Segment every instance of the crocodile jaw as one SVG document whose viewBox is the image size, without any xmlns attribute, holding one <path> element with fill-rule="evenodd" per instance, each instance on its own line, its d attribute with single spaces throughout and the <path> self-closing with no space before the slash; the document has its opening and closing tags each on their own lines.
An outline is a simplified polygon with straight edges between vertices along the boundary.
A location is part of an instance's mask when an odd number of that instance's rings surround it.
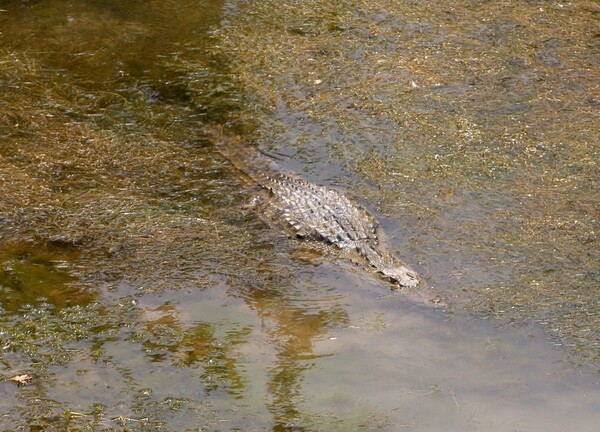
<svg viewBox="0 0 600 432">
<path fill-rule="evenodd" d="M 419 282 L 417 277 L 417 273 L 405 267 L 399 266 L 401 267 L 392 267 L 380 269 L 379 272 L 380 273 L 391 281 L 397 283 L 401 287 L 407 287 L 411 288 L 417 286 Z"/>
</svg>

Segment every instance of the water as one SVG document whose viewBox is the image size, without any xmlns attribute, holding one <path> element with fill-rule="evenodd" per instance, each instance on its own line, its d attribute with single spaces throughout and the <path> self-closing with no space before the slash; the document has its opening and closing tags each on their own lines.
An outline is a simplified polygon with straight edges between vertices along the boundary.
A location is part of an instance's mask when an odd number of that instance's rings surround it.
<svg viewBox="0 0 600 432">
<path fill-rule="evenodd" d="M 337 431 L 341 430 L 592 431 L 600 419 L 598 256 L 598 123 L 597 5 L 591 2 L 369 2 L 237 2 L 233 1 L 71 2 L 4 1 L 0 7 L 0 347 L 0 430 L 210 430 Z M 253 192 L 200 131 L 222 127 L 279 156 L 281 164 L 313 181 L 343 188 L 378 217 L 400 257 L 418 270 L 450 303 L 447 309 L 428 309 L 409 302 L 372 275 L 309 244 L 288 239 L 243 208 Z M 20 388 L 8 378 L 30 373 L 33 382 Z"/>
</svg>

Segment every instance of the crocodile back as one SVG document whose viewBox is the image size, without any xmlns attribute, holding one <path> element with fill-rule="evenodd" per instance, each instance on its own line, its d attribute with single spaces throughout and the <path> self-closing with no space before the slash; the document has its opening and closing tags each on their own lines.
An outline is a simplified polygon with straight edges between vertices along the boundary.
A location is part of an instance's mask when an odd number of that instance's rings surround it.
<svg viewBox="0 0 600 432">
<path fill-rule="evenodd" d="M 262 177 L 261 185 L 272 193 L 274 199 L 272 204 L 289 225 L 293 227 L 299 237 L 310 237 L 328 242 L 341 248 L 348 247 L 355 249 L 360 242 L 368 242 L 377 243 L 375 219 L 364 209 L 353 203 L 341 193 L 334 189 L 314 184 L 292 175 L 280 173 L 274 173 Z"/>
</svg>

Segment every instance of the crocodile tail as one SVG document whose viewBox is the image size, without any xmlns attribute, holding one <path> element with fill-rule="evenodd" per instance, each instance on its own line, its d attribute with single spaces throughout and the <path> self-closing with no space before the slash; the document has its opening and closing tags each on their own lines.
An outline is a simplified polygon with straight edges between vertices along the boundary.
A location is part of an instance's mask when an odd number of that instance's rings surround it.
<svg viewBox="0 0 600 432">
<path fill-rule="evenodd" d="M 214 128 L 204 128 L 203 132 L 214 145 L 216 150 L 235 168 L 255 182 L 262 184 L 266 176 L 271 175 L 279 171 L 278 165 L 272 160 L 266 156 L 239 136 L 232 136 L 225 133 L 220 129 Z"/>
</svg>

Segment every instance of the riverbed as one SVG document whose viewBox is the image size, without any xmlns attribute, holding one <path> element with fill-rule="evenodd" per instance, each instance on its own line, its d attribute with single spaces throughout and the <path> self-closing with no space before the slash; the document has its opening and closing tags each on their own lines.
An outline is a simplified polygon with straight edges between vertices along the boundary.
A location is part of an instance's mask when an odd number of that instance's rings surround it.
<svg viewBox="0 0 600 432">
<path fill-rule="evenodd" d="M 4 1 L 0 6 L 0 430 L 329 431 L 377 430 L 550 431 L 593 431 L 600 420 L 600 355 L 598 110 L 600 106 L 598 53 L 600 7 L 592 1 L 479 2 L 344 1 L 47 1 Z M 418 272 L 426 284 L 445 298 L 446 308 L 428 308 L 411 301 L 378 277 L 323 248 L 289 238 L 247 208 L 255 191 L 214 146 L 219 133 L 272 155 L 282 167 L 316 183 L 338 188 L 377 217 L 394 253 Z M 29 375 L 23 386 L 9 379 Z"/>
</svg>

